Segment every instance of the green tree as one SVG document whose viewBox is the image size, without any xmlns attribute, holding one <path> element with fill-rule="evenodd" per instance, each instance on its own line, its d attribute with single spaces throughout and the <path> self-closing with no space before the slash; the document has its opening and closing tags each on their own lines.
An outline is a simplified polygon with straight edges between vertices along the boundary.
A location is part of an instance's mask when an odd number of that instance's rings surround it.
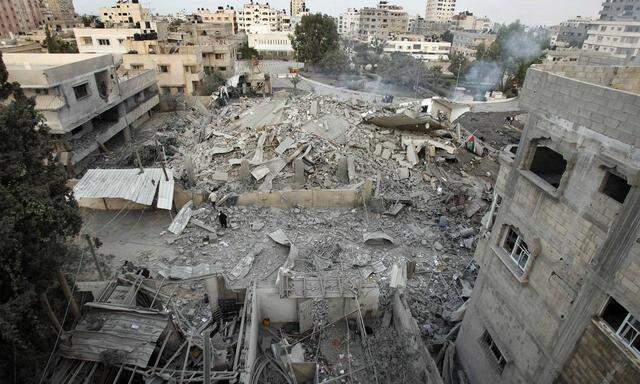
<svg viewBox="0 0 640 384">
<path fill-rule="evenodd" d="M 339 49 L 334 49 L 336 50 L 329 51 L 325 54 L 318 64 L 319 68 L 324 72 L 334 74 L 339 74 L 344 73 L 349 71 L 349 57 L 343 50 Z"/>
<path fill-rule="evenodd" d="M 453 41 L 454 36 L 452 32 L 450 30 L 446 30 L 441 36 L 441 39 L 442 41 L 452 43 Z"/>
<path fill-rule="evenodd" d="M 255 48 L 251 47 L 249 47 L 247 43 L 245 43 L 237 50 L 237 54 L 239 59 L 243 59 L 248 60 L 253 58 L 257 58 L 259 57 L 259 53 Z"/>
<path fill-rule="evenodd" d="M 449 70 L 454 76 L 458 77 L 462 77 L 466 72 L 469 66 L 468 60 L 461 52 L 456 52 L 452 54 L 451 53 L 449 62 L 450 62 Z"/>
<path fill-rule="evenodd" d="M 202 96 L 210 96 L 213 92 L 217 91 L 219 87 L 226 84 L 226 81 L 223 75 L 217 70 L 213 70 L 205 75 L 203 79 L 200 94 Z"/>
<path fill-rule="evenodd" d="M 68 42 L 56 35 L 52 35 L 48 27 L 45 33 L 44 45 L 47 49 L 48 53 L 79 53 L 75 42 Z"/>
<path fill-rule="evenodd" d="M 318 64 L 327 52 L 333 51 L 339 49 L 339 37 L 336 26 L 332 18 L 328 15 L 324 15 L 318 14 L 303 16 L 300 23 L 296 25 L 294 34 L 290 37 L 295 54 L 296 60 L 306 63 L 314 65 Z"/>
<path fill-rule="evenodd" d="M 297 74 L 293 75 L 288 78 L 291 83 L 292 83 L 293 87 L 293 93 L 294 95 L 297 91 L 297 87 L 301 80 L 300 76 Z"/>
<path fill-rule="evenodd" d="M 34 108 L 35 102 L 25 96 L 17 83 L 9 83 L 7 72 L 0 53 L 0 136 L 4 138 L 0 143 L 0 245 L 0 344 L 0 377 L 7 383 L 26 383 L 37 382 L 52 345 L 55 334 L 48 325 L 49 321 L 41 308 L 37 297 L 52 285 L 55 275 L 64 261 L 70 257 L 67 241 L 78 234 L 82 222 L 71 190 L 66 186 L 66 172 L 52 157 L 53 150 L 48 129 Z"/>
</svg>

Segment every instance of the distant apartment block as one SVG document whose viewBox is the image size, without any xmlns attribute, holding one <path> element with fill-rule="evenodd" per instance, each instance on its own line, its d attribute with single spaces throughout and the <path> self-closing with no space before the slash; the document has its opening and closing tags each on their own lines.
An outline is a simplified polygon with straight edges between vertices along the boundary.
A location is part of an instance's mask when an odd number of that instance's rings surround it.
<svg viewBox="0 0 640 384">
<path fill-rule="evenodd" d="M 338 33 L 343 36 L 353 38 L 357 37 L 360 29 L 360 18 L 358 9 L 349 8 L 347 11 L 339 15 L 338 20 Z"/>
<path fill-rule="evenodd" d="M 292 59 L 294 52 L 290 38 L 291 32 L 272 32 L 264 31 L 266 32 L 254 33 L 248 34 L 248 46 L 254 48 L 266 59 Z"/>
<path fill-rule="evenodd" d="M 25 33 L 33 29 L 37 29 L 44 24 L 45 18 L 43 14 L 38 0 L 0 0 L 0 36 L 7 37 L 13 34 L 20 34 Z"/>
<path fill-rule="evenodd" d="M 198 18 L 198 21 L 204 23 L 229 23 L 233 26 L 231 27 L 232 33 L 236 33 L 238 30 L 237 16 L 234 7 L 230 6 L 222 7 L 224 6 L 219 6 L 218 8 L 212 11 L 207 8 L 198 8 L 195 14 Z"/>
<path fill-rule="evenodd" d="M 601 11 L 600 12 L 600 19 L 604 21 L 618 21 L 622 20 L 629 21 L 640 21 L 640 0 L 605 0 Z"/>
<path fill-rule="evenodd" d="M 599 52 L 603 52 L 615 57 L 626 58 L 638 57 L 640 54 L 640 21 L 598 21 L 593 23 L 587 33 L 587 37 L 582 46 L 583 50 Z"/>
<path fill-rule="evenodd" d="M 101 21 L 107 25 L 118 24 L 132 24 L 130 25 L 141 27 L 144 21 L 151 21 L 151 16 L 148 9 L 142 7 L 142 4 L 137 0 L 117 0 L 115 6 L 99 8 L 99 17 Z"/>
<path fill-rule="evenodd" d="M 68 27 L 73 26 L 75 19 L 75 9 L 72 0 L 41 0 L 42 7 L 42 11 L 45 17 L 47 24 L 54 26 L 62 27 L 63 25 Z"/>
<path fill-rule="evenodd" d="M 435 22 L 447 22 L 451 20 L 454 15 L 455 11 L 456 4 L 456 0 L 427 0 L 425 20 Z"/>
<path fill-rule="evenodd" d="M 280 31 L 288 31 L 291 27 L 291 18 L 282 10 L 277 10 L 270 7 L 269 3 L 259 4 L 261 3 L 253 3 L 245 4 L 242 9 L 238 10 L 237 16 L 238 24 L 238 31 L 243 31 L 248 32 L 252 26 L 261 25 L 268 25 L 271 32 Z"/>
<path fill-rule="evenodd" d="M 304 14 L 308 11 L 305 0 L 290 0 L 290 6 L 289 13 L 290 11 L 290 16 L 300 16 Z"/>
<path fill-rule="evenodd" d="M 166 40 L 167 36 L 167 32 L 164 26 L 167 23 L 160 23 L 162 32 L 158 34 L 155 29 L 127 28 L 75 28 L 73 29 L 78 49 L 80 53 L 107 53 L 122 54 L 138 50 L 141 44 L 153 45 L 157 46 L 158 41 Z"/>
<path fill-rule="evenodd" d="M 451 51 L 463 54 L 465 56 L 471 59 L 475 59 L 477 48 L 481 45 L 488 47 L 495 41 L 497 36 L 495 34 L 480 32 L 454 31 L 454 36 Z"/>
<path fill-rule="evenodd" d="M 400 6 L 391 4 L 387 1 L 380 1 L 376 8 L 369 7 L 365 7 L 359 10 L 358 15 L 359 21 L 358 38 L 362 40 L 367 40 L 376 39 L 387 40 L 395 36 L 407 33 L 409 17 L 406 11 Z"/>
<path fill-rule="evenodd" d="M 413 38 L 405 38 L 397 40 L 387 40 L 384 48 L 384 52 L 389 53 L 397 52 L 410 54 L 412 56 L 417 59 L 425 61 L 442 61 L 447 60 L 451 50 L 451 43 L 447 42 L 436 42 L 426 41 L 420 35 Z"/>
<path fill-rule="evenodd" d="M 580 48 L 587 38 L 588 32 L 590 29 L 595 27 L 595 18 L 577 16 L 577 17 L 561 22 L 552 36 L 552 45 L 562 47 L 575 47 Z"/>
<path fill-rule="evenodd" d="M 517 148 L 506 148 L 499 156 L 500 166 L 491 208 L 484 221 L 487 232 L 480 239 L 474 256 L 480 271 L 458 335 L 456 350 L 472 384 L 538 383 L 543 384 L 637 384 L 640 373 L 640 205 L 638 145 L 640 134 L 640 67 L 590 66 L 557 62 L 530 67 L 520 94 L 520 104 L 530 115 Z"/>
<path fill-rule="evenodd" d="M 61 162 L 78 170 L 88 157 L 115 136 L 122 132 L 127 140 L 131 137 L 130 129 L 138 126 L 150 116 L 152 110 L 159 101 L 154 71 L 128 71 L 118 70 L 112 54 L 65 54 L 9 53 L 2 55 L 9 74 L 9 81 L 18 81 L 26 95 L 35 97 L 35 108 L 42 114 L 56 141 L 55 147 Z"/>
<path fill-rule="evenodd" d="M 426 35 L 429 30 L 429 23 L 422 17 L 418 15 L 409 18 L 408 23 L 407 33 L 411 34 Z"/>
<path fill-rule="evenodd" d="M 454 28 L 457 29 L 466 31 L 487 32 L 495 30 L 495 23 L 486 17 L 478 17 L 474 16 L 471 12 L 466 11 L 455 15 L 451 18 L 451 22 Z"/>
</svg>

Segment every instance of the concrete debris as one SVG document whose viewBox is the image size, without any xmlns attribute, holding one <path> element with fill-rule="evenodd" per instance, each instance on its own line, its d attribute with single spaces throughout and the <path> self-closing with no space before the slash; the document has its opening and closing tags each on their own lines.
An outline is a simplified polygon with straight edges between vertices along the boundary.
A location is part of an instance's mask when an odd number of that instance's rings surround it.
<svg viewBox="0 0 640 384">
<path fill-rule="evenodd" d="M 187 225 L 191 219 L 193 202 L 189 201 L 188 203 L 184 205 L 173 220 L 171 224 L 168 229 L 172 233 L 176 235 L 180 235 Z"/>
<path fill-rule="evenodd" d="M 368 245 L 375 245 L 394 244 L 393 238 L 385 233 L 380 231 L 375 232 L 365 233 L 364 232 L 363 237 L 364 243 Z"/>
<path fill-rule="evenodd" d="M 269 234 L 269 237 L 274 241 L 279 244 L 287 246 L 291 245 L 290 241 L 282 229 L 279 229 Z"/>
</svg>

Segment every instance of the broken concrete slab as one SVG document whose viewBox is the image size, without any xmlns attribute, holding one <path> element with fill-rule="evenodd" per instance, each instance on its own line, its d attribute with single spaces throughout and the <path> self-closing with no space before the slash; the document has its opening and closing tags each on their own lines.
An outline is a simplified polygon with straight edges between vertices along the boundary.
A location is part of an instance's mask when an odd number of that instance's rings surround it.
<svg viewBox="0 0 640 384">
<path fill-rule="evenodd" d="M 316 135 L 336 144 L 344 144 L 346 141 L 346 134 L 351 125 L 346 119 L 333 115 L 326 115 L 314 120 L 313 120 L 301 127 L 303 131 Z"/>
<path fill-rule="evenodd" d="M 398 171 L 399 178 L 402 179 L 408 179 L 410 176 L 410 172 L 408 168 L 400 168 Z"/>
<path fill-rule="evenodd" d="M 363 237 L 364 243 L 368 245 L 375 245 L 394 244 L 394 241 L 392 237 L 381 231 L 365 233 L 364 232 Z"/>
<path fill-rule="evenodd" d="M 290 148 L 295 144 L 295 140 L 288 136 L 283 139 L 275 150 L 276 153 L 281 156 Z"/>
<path fill-rule="evenodd" d="M 392 153 L 391 149 L 387 148 L 386 148 L 382 151 L 381 158 L 387 160 L 391 158 Z"/>
<path fill-rule="evenodd" d="M 349 182 L 348 167 L 348 161 L 347 157 L 343 157 L 339 159 L 336 174 L 337 179 L 342 183 L 346 183 L 345 184 Z"/>
<path fill-rule="evenodd" d="M 296 159 L 293 161 L 294 175 L 294 184 L 299 187 L 304 186 L 306 182 L 305 175 L 305 170 L 304 161 L 301 159 Z"/>
<path fill-rule="evenodd" d="M 193 201 L 190 201 L 184 205 L 173 220 L 168 229 L 168 231 L 176 235 L 180 235 L 183 231 L 190 220 L 192 212 Z"/>
<path fill-rule="evenodd" d="M 269 237 L 274 241 L 279 244 L 287 246 L 291 245 L 291 243 L 287 236 L 282 229 L 279 229 L 275 231 L 270 233 L 269 232 Z"/>
<path fill-rule="evenodd" d="M 193 218 L 188 222 L 198 227 L 206 230 L 214 234 L 217 232 L 215 228 L 205 223 L 200 220 Z"/>
</svg>

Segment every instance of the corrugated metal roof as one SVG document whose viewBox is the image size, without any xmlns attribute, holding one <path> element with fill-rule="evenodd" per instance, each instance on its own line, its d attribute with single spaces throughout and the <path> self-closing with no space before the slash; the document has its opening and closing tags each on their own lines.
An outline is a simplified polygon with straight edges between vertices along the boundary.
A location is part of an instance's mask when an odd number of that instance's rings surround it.
<svg viewBox="0 0 640 384">
<path fill-rule="evenodd" d="M 74 188 L 74 195 L 77 200 L 84 198 L 120 198 L 144 205 L 151 205 L 160 184 L 161 193 L 158 199 L 158 208 L 171 209 L 171 204 L 173 197 L 174 182 L 172 172 L 167 170 L 170 180 L 165 182 L 163 170 L 159 168 L 146 168 L 141 174 L 139 169 L 90 169 Z"/>
</svg>

